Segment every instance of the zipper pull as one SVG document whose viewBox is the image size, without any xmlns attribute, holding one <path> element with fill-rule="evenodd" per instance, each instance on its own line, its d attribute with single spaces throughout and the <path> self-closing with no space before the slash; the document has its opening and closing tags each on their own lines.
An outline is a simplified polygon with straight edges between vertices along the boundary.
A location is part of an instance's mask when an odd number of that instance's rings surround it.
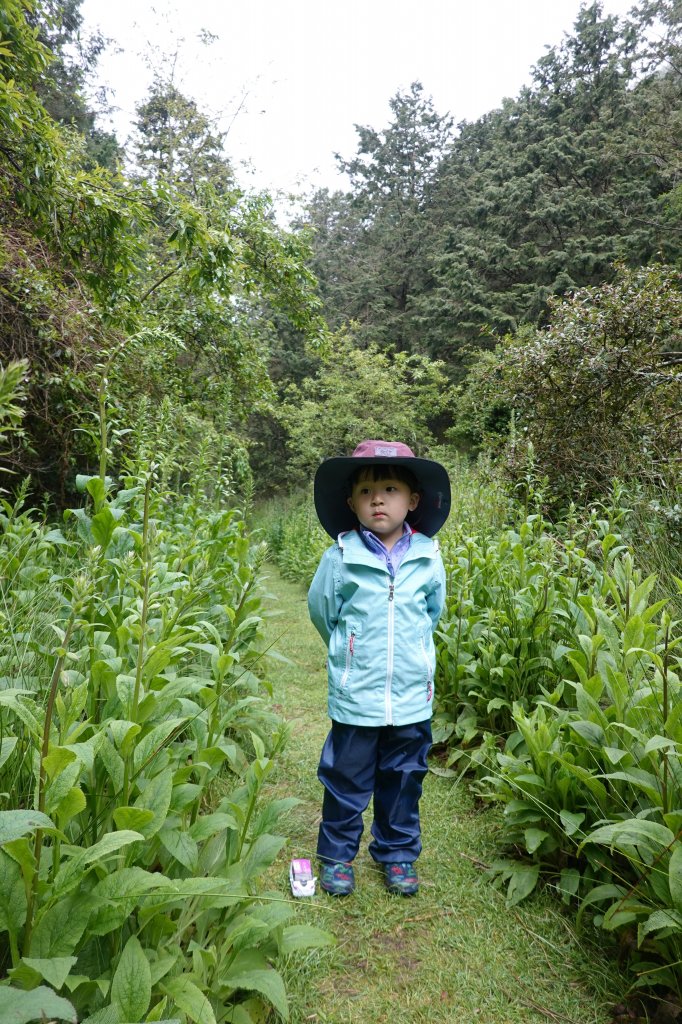
<svg viewBox="0 0 682 1024">
<path fill-rule="evenodd" d="M 392 583 L 390 584 L 389 585 L 389 602 L 393 601 L 394 597 L 394 584 Z"/>
</svg>

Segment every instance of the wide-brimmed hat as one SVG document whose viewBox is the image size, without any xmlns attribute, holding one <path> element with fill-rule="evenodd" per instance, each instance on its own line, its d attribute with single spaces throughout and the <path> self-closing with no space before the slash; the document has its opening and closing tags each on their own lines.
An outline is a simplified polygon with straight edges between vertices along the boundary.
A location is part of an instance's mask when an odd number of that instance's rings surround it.
<svg viewBox="0 0 682 1024">
<path fill-rule="evenodd" d="M 350 494 L 349 478 L 359 467 L 373 465 L 402 466 L 410 470 L 418 481 L 420 497 L 418 508 L 407 513 L 407 522 L 418 531 L 430 536 L 438 532 L 449 515 L 451 499 L 449 478 L 444 467 L 437 461 L 416 457 L 408 446 L 399 442 L 376 440 L 364 440 L 356 448 L 351 456 L 328 458 L 318 467 L 314 480 L 314 501 L 319 520 L 326 532 L 334 539 L 342 532 L 354 529 L 359 525 L 357 518 L 346 502 Z"/>
</svg>

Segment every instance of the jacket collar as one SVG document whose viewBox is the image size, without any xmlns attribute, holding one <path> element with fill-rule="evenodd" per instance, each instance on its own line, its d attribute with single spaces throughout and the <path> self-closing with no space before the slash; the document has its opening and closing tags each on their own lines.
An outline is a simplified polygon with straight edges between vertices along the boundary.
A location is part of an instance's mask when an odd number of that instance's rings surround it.
<svg viewBox="0 0 682 1024">
<path fill-rule="evenodd" d="M 380 568 L 386 568 L 366 546 L 356 530 L 342 532 L 338 535 L 337 543 L 341 551 L 344 563 L 365 564 Z M 439 549 L 439 541 L 413 530 L 410 546 L 403 559 L 401 564 L 421 558 L 434 559 Z"/>
</svg>

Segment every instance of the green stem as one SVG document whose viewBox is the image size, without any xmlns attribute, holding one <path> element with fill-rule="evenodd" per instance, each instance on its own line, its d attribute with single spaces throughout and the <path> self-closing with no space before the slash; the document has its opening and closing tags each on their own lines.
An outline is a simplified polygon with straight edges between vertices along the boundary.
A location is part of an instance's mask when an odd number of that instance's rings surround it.
<svg viewBox="0 0 682 1024">
<path fill-rule="evenodd" d="M 106 375 L 102 377 L 98 393 L 98 409 L 100 433 L 99 477 L 102 483 L 102 493 L 106 493 L 106 478 L 108 447 L 108 432 L 106 416 L 106 389 L 108 381 Z M 95 512 L 100 511 L 102 500 L 95 500 Z"/>
<path fill-rule="evenodd" d="M 135 723 L 138 710 L 145 653 L 145 636 L 148 612 L 150 583 L 149 546 L 149 509 L 151 485 L 151 475 L 149 475 L 146 482 L 144 502 L 143 533 L 141 581 L 142 597 L 142 608 L 140 618 L 140 636 L 137 655 L 135 681 L 129 719 Z M 124 777 L 122 793 L 122 803 L 125 807 L 128 803 L 131 771 L 132 767 L 133 751 L 131 751 L 126 758 L 124 770 Z"/>
<path fill-rule="evenodd" d="M 667 722 L 669 711 L 668 665 L 669 645 L 669 625 L 666 623 L 664 642 L 664 651 L 662 681 L 663 685 L 662 689 L 663 707 L 663 735 L 667 734 Z M 667 814 L 669 810 L 668 801 L 668 785 L 669 777 L 668 752 L 665 748 L 662 752 L 663 764 L 662 799 L 663 813 Z"/>
<path fill-rule="evenodd" d="M 48 754 L 51 725 L 59 682 L 69 643 L 75 622 L 75 616 L 73 612 L 68 622 L 64 640 L 51 677 L 44 723 L 39 770 L 37 811 L 45 814 L 46 790 L 46 775 L 44 763 Z M 24 934 L 24 956 L 29 954 L 39 875 L 44 830 L 36 829 L 34 844 L 35 867 L 27 902 L 26 923 Z"/>
</svg>

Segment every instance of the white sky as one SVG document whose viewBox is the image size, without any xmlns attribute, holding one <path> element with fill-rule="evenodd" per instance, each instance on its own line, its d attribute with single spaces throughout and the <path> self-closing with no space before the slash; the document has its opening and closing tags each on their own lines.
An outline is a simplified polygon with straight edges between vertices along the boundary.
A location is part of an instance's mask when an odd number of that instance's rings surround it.
<svg viewBox="0 0 682 1024">
<path fill-rule="evenodd" d="M 120 140 L 125 142 L 136 103 L 144 99 L 155 66 L 160 68 L 164 55 L 177 55 L 174 74 L 177 86 L 215 116 L 221 129 L 230 128 L 225 150 L 235 166 L 250 164 L 237 173 L 244 186 L 298 192 L 314 186 L 344 187 L 332 154 L 350 158 L 357 149 L 356 123 L 382 130 L 390 120 L 389 98 L 418 79 L 440 115 L 448 113 L 457 121 L 474 120 L 499 105 L 505 96 L 514 97 L 529 80 L 531 66 L 572 28 L 581 0 L 342 0 L 158 0 L 82 0 L 85 31 L 98 28 L 117 45 L 99 60 L 99 79 L 113 90 L 113 104 L 119 109 L 113 122 Z M 632 5 L 632 0 L 604 0 L 604 12 L 625 15 Z M 206 48 L 199 43 L 199 32 L 205 29 L 219 38 Z"/>
</svg>

